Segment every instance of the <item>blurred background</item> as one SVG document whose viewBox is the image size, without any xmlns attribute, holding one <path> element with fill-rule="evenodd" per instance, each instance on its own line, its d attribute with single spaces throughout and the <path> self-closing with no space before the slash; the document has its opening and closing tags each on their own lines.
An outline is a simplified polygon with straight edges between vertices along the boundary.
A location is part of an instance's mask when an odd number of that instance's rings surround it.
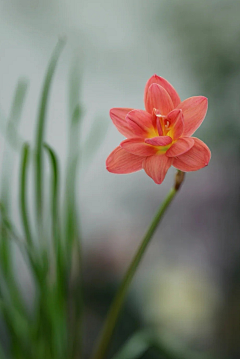
<svg viewBox="0 0 240 359">
<path fill-rule="evenodd" d="M 0 0 L 0 113 L 2 120 L 8 115 L 17 81 L 22 77 L 28 79 L 29 85 L 26 102 L 24 106 L 20 134 L 25 139 L 31 141 L 34 136 L 39 96 L 48 61 L 59 36 L 66 36 L 67 44 L 61 57 L 53 83 L 48 114 L 47 140 L 58 153 L 63 171 L 66 161 L 67 133 L 67 86 L 71 64 L 76 60 L 81 76 L 81 91 L 80 98 L 84 111 L 84 119 L 79 143 L 85 143 L 77 187 L 84 247 L 84 263 L 86 302 L 86 326 L 85 351 L 90 350 L 115 289 L 152 217 L 173 182 L 174 168 L 169 171 L 163 184 L 158 187 L 143 171 L 128 175 L 116 175 L 108 173 L 105 168 L 105 159 L 122 139 L 109 117 L 109 108 L 115 107 L 143 108 L 143 93 L 146 80 L 155 73 L 172 83 L 182 99 L 196 95 L 203 95 L 209 98 L 209 109 L 206 119 L 196 135 L 209 145 L 213 156 L 208 167 L 200 171 L 187 174 L 185 183 L 154 237 L 138 272 L 115 337 L 116 347 L 135 330 L 145 326 L 154 329 L 161 340 L 171 346 L 180 343 L 189 350 L 212 354 L 219 358 L 240 358 L 240 121 L 239 117 L 240 109 L 240 2 L 231 0 L 196 1 L 138 0 L 98 0 Z M 12 176 L 14 192 L 12 197 L 13 211 L 18 222 L 17 193 L 17 181 L 18 161 Z M 24 288 L 28 288 L 30 282 L 23 274 L 21 280 Z M 158 358 L 153 351 L 149 351 L 143 358 Z M 0 150 L 2 158 L 5 137 L 1 135 Z M 87 137 L 91 128 L 95 129 L 95 136 Z"/>
</svg>

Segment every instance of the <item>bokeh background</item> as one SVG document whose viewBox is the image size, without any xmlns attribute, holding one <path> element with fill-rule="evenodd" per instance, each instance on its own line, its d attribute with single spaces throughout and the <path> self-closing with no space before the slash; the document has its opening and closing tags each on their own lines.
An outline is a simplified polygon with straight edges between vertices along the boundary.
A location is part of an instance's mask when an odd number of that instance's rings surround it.
<svg viewBox="0 0 240 359">
<path fill-rule="evenodd" d="M 176 88 L 182 100 L 195 94 L 209 97 L 209 109 L 206 119 L 197 134 L 212 150 L 212 158 L 208 167 L 196 173 L 188 173 L 182 189 L 154 237 L 135 280 L 115 338 L 117 346 L 135 330 L 144 326 L 153 328 L 166 345 L 174 346 L 178 342 L 189 350 L 212 354 L 219 358 L 240 358 L 240 129 L 240 2 L 231 0 L 196 1 L 138 0 L 97 0 L 0 0 L 0 112 L 2 121 L 8 115 L 16 83 L 20 77 L 28 78 L 29 86 L 20 131 L 22 138 L 31 141 L 34 136 L 39 95 L 48 61 L 59 36 L 66 36 L 67 44 L 61 57 L 52 88 L 48 117 L 47 139 L 60 155 L 63 172 L 66 164 L 67 128 L 67 86 L 71 64 L 75 61 L 81 75 L 81 102 L 84 109 L 84 120 L 79 141 L 84 144 L 81 167 L 77 187 L 82 231 L 84 240 L 86 301 L 86 326 L 85 351 L 90 350 L 112 296 L 150 220 L 173 182 L 174 168 L 169 171 L 163 184 L 158 187 L 143 171 L 130 175 L 112 175 L 105 170 L 105 158 L 123 139 L 111 122 L 108 112 L 111 107 L 143 108 L 143 91 L 147 79 L 155 73 L 168 79 Z M 17 194 L 12 195 L 13 209 L 18 222 Z M 16 161 L 16 175 L 12 174 L 13 187 L 17 189 L 18 161 Z M 22 286 L 30 291 L 28 280 L 22 275 Z M 144 358 L 155 358 L 154 352 L 148 352 Z M 4 148 L 4 136 L 1 136 L 0 150 Z M 89 137 L 89 131 L 95 128 L 95 135 Z"/>
</svg>

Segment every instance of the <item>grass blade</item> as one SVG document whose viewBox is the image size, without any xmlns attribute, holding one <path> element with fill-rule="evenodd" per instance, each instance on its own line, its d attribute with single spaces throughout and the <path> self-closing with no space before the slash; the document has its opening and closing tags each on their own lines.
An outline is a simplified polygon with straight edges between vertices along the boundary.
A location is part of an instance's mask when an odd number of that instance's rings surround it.
<svg viewBox="0 0 240 359">
<path fill-rule="evenodd" d="M 76 182 L 79 159 L 79 134 L 81 115 L 81 110 L 79 105 L 77 105 L 73 113 L 71 123 L 69 138 L 69 151 L 67 169 L 65 196 L 65 216 L 66 220 L 65 225 L 65 232 L 66 260 L 68 264 L 69 272 L 70 274 L 72 260 L 73 250 L 78 259 L 79 272 L 78 284 L 78 288 L 76 292 L 73 290 L 74 293 L 70 299 L 71 301 L 72 313 L 74 313 L 69 323 L 69 340 L 71 357 L 81 357 L 82 339 L 82 328 L 83 298 L 82 288 L 81 247 L 81 242 L 79 230 L 79 218 L 77 218 L 78 212 L 76 202 Z"/>
<path fill-rule="evenodd" d="M 44 147 L 49 157 L 51 169 L 52 169 L 52 173 L 51 198 L 51 203 L 52 223 L 52 227 L 53 237 L 55 240 L 55 245 L 57 251 L 58 245 L 58 241 L 60 238 L 59 217 L 58 208 L 59 210 L 59 176 L 60 178 L 59 171 L 59 166 L 57 156 L 53 149 L 47 144 L 45 142 Z"/>
<path fill-rule="evenodd" d="M 4 208 L 5 212 L 9 213 L 10 209 L 10 191 L 12 187 L 11 183 L 13 167 L 13 154 L 9 147 L 9 143 L 16 146 L 18 142 L 17 130 L 17 126 L 20 119 L 27 88 L 27 84 L 25 80 L 20 80 L 17 85 L 14 96 L 8 121 L 7 122 L 5 132 L 6 139 L 3 152 L 2 172 L 1 195 L 1 203 Z M 11 243 L 7 239 L 7 234 L 2 227 L 1 232 L 0 249 L 4 263 L 5 271 L 12 271 L 12 252 Z"/>
<path fill-rule="evenodd" d="M 22 141 L 17 132 L 18 126 L 20 121 L 24 103 L 26 96 L 27 91 L 28 83 L 25 79 L 20 79 L 17 85 L 13 102 L 11 109 L 8 123 L 6 131 L 7 138 L 12 147 L 18 150 L 20 145 L 22 145 Z"/>
<path fill-rule="evenodd" d="M 43 87 L 40 103 L 39 113 L 38 117 L 35 144 L 35 179 L 36 201 L 36 212 L 37 220 L 38 224 L 42 225 L 42 215 L 43 185 L 43 173 L 42 152 L 42 148 L 44 137 L 46 118 L 49 96 L 50 89 L 53 77 L 56 67 L 59 58 L 65 42 L 63 39 L 60 39 L 55 49 L 49 64 Z"/>
<path fill-rule="evenodd" d="M 10 191 L 11 185 L 9 182 L 12 177 L 13 157 L 11 153 L 8 148 L 8 143 L 12 146 L 14 149 L 18 150 L 21 141 L 17 133 L 17 128 L 20 121 L 22 111 L 27 89 L 27 82 L 24 80 L 19 80 L 16 88 L 14 97 L 9 117 L 7 124 L 5 134 L 7 142 L 6 144 L 5 142 L 2 168 L 2 177 L 1 196 L 1 200 L 7 212 L 9 210 L 10 198 Z"/>
<path fill-rule="evenodd" d="M 44 147 L 48 155 L 50 161 L 50 165 L 52 170 L 51 189 L 50 194 L 51 192 L 51 209 L 52 227 L 53 243 L 55 259 L 57 280 L 58 286 L 62 294 L 65 288 L 65 266 L 63 262 L 63 251 L 61 237 L 59 210 L 59 178 L 60 176 L 59 165 L 56 153 L 54 151 L 49 145 L 45 144 L 44 143 Z"/>
<path fill-rule="evenodd" d="M 69 151 L 67 169 L 66 185 L 65 206 L 66 230 L 67 246 L 70 245 L 69 249 L 71 249 L 72 244 L 76 235 L 76 206 L 75 199 L 76 197 L 75 192 L 76 182 L 77 170 L 79 159 L 79 150 L 78 146 L 79 138 L 79 131 L 81 115 L 81 110 L 79 104 L 73 113 L 71 124 L 69 139 Z"/>
<path fill-rule="evenodd" d="M 17 128 L 20 120 L 24 102 L 26 95 L 28 84 L 27 79 L 20 79 L 18 82 L 15 93 L 14 98 L 10 112 L 10 116 L 7 117 L 0 108 L 0 131 L 6 135 L 8 141 L 12 148 L 18 150 L 23 141 L 21 139 L 17 132 Z"/>
<path fill-rule="evenodd" d="M 80 128 L 82 116 L 82 108 L 79 103 L 81 83 L 81 76 L 79 68 L 79 60 L 75 59 L 70 71 L 69 82 L 69 116 L 70 120 L 68 144 L 68 159 L 66 173 L 65 204 L 64 208 L 65 226 L 65 242 L 67 255 L 66 259 L 71 266 L 73 251 L 77 258 L 79 268 L 78 271 L 79 274 L 77 279 L 69 286 L 71 287 L 69 295 L 69 306 L 71 306 L 71 314 L 68 321 L 69 341 L 69 356 L 74 358 L 81 357 L 82 345 L 82 336 L 83 322 L 82 318 L 83 308 L 82 278 L 81 241 L 79 229 L 79 220 L 76 202 L 76 181 L 78 170 L 80 150 L 79 144 L 80 140 Z M 68 264 L 69 269 L 71 269 Z"/>
<path fill-rule="evenodd" d="M 27 173 L 29 162 L 29 154 L 30 150 L 29 145 L 25 143 L 22 149 L 22 158 L 20 170 L 20 187 L 19 192 L 20 196 L 19 200 L 20 206 L 20 213 L 23 227 L 25 236 L 27 241 L 30 246 L 32 245 L 32 236 L 30 228 L 29 217 L 27 206 Z"/>
</svg>

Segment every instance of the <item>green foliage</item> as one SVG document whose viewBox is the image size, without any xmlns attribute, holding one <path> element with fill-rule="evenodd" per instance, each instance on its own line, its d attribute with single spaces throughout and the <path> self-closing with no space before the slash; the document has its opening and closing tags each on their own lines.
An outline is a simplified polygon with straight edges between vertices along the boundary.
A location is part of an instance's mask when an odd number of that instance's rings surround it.
<svg viewBox="0 0 240 359">
<path fill-rule="evenodd" d="M 60 55 L 65 42 L 61 39 L 58 43 L 51 59 L 45 79 L 41 97 L 37 125 L 35 151 L 35 178 L 36 184 L 35 188 L 36 194 L 36 208 L 37 222 L 41 227 L 43 204 L 42 205 L 43 196 L 43 188 L 42 190 L 43 182 L 43 171 L 42 148 L 45 130 L 46 120 L 46 115 L 49 97 L 50 88 L 57 63 L 58 59 Z"/>
<path fill-rule="evenodd" d="M 6 147 L 5 156 L 7 160 L 3 161 L 3 175 L 1 196 L 0 241 L 0 317 L 4 324 L 4 330 L 9 341 L 5 346 L 3 340 L 0 344 L 0 358 L 29 359 L 58 359 L 73 358 L 81 356 L 81 333 L 80 329 L 82 320 L 82 290 L 78 288 L 76 296 L 69 297 L 74 284 L 71 278 L 73 254 L 73 249 L 78 258 L 76 263 L 80 264 L 80 238 L 77 221 L 77 209 L 75 201 L 75 186 L 77 173 L 78 159 L 79 126 L 81 118 L 81 109 L 78 98 L 80 83 L 73 74 L 75 67 L 70 78 L 69 92 L 75 107 L 69 120 L 69 145 L 68 168 L 66 172 L 64 203 L 61 203 L 60 193 L 61 189 L 59 161 L 55 152 L 45 141 L 45 131 L 50 90 L 57 63 L 64 44 L 64 40 L 59 40 L 49 64 L 42 91 L 37 122 L 35 142 L 33 146 L 23 141 L 18 134 L 18 128 L 27 88 L 27 81 L 20 81 L 17 86 L 9 118 L 5 125 L 1 124 L 5 129 Z M 19 235 L 17 229 L 12 225 L 13 220 L 10 211 L 10 194 L 11 186 L 9 182 L 10 175 L 13 168 L 13 149 L 18 150 L 22 147 L 19 180 L 19 209 L 23 235 Z M 23 258 L 31 277 L 34 286 L 32 298 L 32 306 L 27 306 L 18 282 L 18 278 L 14 266 L 15 253 Z M 50 167 L 49 201 L 45 198 L 44 152 L 48 156 Z M 35 181 L 35 201 L 30 204 L 28 179 L 32 164 L 34 169 Z M 29 208 L 35 208 L 36 219 L 34 222 Z M 74 319 L 70 318 L 68 306 L 71 301 L 71 315 Z M 44 224 L 49 223 L 51 228 Z"/>
</svg>

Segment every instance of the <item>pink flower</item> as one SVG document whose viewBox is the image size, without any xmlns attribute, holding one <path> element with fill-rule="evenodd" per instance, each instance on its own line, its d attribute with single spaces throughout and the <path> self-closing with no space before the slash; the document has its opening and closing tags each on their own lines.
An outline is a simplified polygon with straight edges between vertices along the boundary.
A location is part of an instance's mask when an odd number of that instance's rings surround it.
<svg viewBox="0 0 240 359">
<path fill-rule="evenodd" d="M 144 94 L 145 111 L 127 108 L 112 108 L 110 111 L 110 117 L 120 133 L 124 135 L 127 139 L 121 142 L 119 146 L 110 154 L 106 161 L 106 167 L 109 172 L 120 174 L 131 173 L 142 169 L 158 184 L 162 183 L 168 170 L 171 165 L 180 170 L 186 172 L 198 170 L 208 165 L 211 155 L 210 151 L 206 144 L 196 137 L 191 137 L 204 120 L 207 111 L 208 101 L 206 97 L 200 96 L 191 97 L 181 102 L 180 98 L 176 91 L 168 81 L 161 77 L 154 75 L 146 83 Z"/>
</svg>

